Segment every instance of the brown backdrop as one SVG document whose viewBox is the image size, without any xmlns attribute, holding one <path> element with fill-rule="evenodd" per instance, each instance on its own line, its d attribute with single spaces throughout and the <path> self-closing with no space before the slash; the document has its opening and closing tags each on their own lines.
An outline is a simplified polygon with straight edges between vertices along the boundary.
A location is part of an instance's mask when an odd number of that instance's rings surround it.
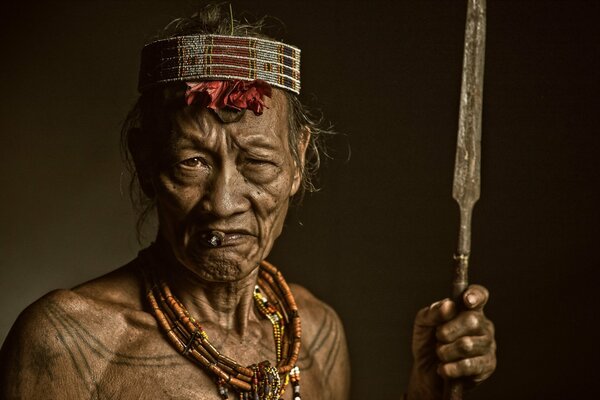
<svg viewBox="0 0 600 400">
<path fill-rule="evenodd" d="M 353 399 L 393 399 L 404 389 L 409 365 L 409 333 L 415 310 L 448 294 L 451 262 L 457 231 L 457 209 L 450 196 L 457 118 L 465 8 L 464 1 L 425 2 L 375 1 L 275 1 L 233 1 L 234 12 L 245 10 L 278 16 L 287 24 L 286 40 L 303 48 L 303 91 L 307 99 L 313 98 L 351 146 L 353 154 L 347 163 L 344 140 L 335 141 L 336 158 L 324 172 L 321 192 L 307 197 L 302 207 L 293 212 L 271 258 L 293 281 L 303 284 L 337 309 L 345 323 L 353 364 Z M 540 399 L 593 398 L 599 391 L 594 375 L 599 354 L 595 321 L 599 229 L 599 103 L 598 2 L 511 2 L 490 0 L 484 99 L 482 197 L 475 210 L 471 280 L 487 285 L 493 294 L 487 312 L 496 323 L 500 365 L 495 376 L 468 398 L 475 399 Z M 134 100 L 139 48 L 164 23 L 193 9 L 192 1 L 81 1 L 46 3 L 23 2 L 2 6 L 0 47 L 1 179 L 0 238 L 0 340 L 23 307 L 53 288 L 68 287 L 118 267 L 135 256 L 138 249 L 119 150 L 119 124 Z"/>
</svg>

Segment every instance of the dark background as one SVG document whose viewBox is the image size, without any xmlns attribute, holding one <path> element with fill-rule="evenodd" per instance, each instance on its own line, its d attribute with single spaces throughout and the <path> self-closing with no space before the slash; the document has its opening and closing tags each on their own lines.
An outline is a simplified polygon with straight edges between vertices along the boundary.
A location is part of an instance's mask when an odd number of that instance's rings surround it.
<svg viewBox="0 0 600 400">
<path fill-rule="evenodd" d="M 291 213 L 286 229 L 271 257 L 290 280 L 304 285 L 336 309 L 345 323 L 352 358 L 354 399 L 393 399 L 405 389 L 410 360 L 410 334 L 413 315 L 421 307 L 448 295 L 458 219 L 457 208 L 451 197 L 466 1 L 370 1 L 272 1 L 233 1 L 234 13 L 274 14 L 286 22 L 285 40 L 303 49 L 303 90 L 345 136 L 353 151 L 348 163 L 343 140 L 334 141 L 336 157 L 324 172 L 321 192 L 307 197 L 301 208 Z M 489 1 L 483 125 L 482 197 L 475 210 L 471 280 L 486 285 L 493 294 L 486 311 L 497 325 L 499 367 L 490 381 L 471 394 L 470 399 L 555 399 L 598 398 L 597 270 L 600 266 L 598 192 L 599 177 L 599 1 L 511 2 Z M 36 3 L 29 1 L 1 6 L 0 139 L 0 341 L 24 307 L 53 288 L 71 286 L 118 267 L 133 258 L 140 247 L 135 238 L 135 215 L 128 200 L 127 181 L 119 151 L 119 125 L 135 99 L 139 48 L 173 17 L 189 14 L 197 3 L 189 1 L 91 1 Z"/>
</svg>

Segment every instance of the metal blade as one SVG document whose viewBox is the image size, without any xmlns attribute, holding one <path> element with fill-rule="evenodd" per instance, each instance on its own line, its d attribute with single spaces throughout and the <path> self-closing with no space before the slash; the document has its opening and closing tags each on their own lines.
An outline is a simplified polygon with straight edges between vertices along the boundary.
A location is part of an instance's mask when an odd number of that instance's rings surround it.
<svg viewBox="0 0 600 400">
<path fill-rule="evenodd" d="M 481 126 L 485 43 L 486 13 L 486 5 L 485 0 L 469 0 L 466 23 L 461 93 L 457 144 L 453 188 L 453 198 L 458 202 L 461 213 L 461 223 L 459 235 L 458 255 L 464 254 L 468 255 L 470 251 L 470 224 L 472 208 L 480 196 Z"/>
</svg>

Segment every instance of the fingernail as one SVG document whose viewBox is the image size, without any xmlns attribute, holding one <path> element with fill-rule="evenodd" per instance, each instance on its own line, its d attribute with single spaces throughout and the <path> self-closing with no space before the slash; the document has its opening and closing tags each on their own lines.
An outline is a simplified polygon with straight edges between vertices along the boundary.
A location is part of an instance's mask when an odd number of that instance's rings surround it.
<svg viewBox="0 0 600 400">
<path fill-rule="evenodd" d="M 471 293 L 467 295 L 465 300 L 468 305 L 471 306 L 475 305 L 477 303 L 478 299 L 478 297 L 474 294 Z"/>
<path fill-rule="evenodd" d="M 436 302 L 430 305 L 429 309 L 432 310 L 439 308 L 441 305 L 446 299 L 445 299 Z"/>
</svg>

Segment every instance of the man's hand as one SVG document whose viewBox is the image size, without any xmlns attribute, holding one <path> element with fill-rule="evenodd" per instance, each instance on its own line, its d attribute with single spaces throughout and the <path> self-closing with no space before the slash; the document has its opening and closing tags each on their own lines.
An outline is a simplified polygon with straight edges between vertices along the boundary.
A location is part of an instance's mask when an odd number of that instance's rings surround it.
<svg viewBox="0 0 600 400">
<path fill-rule="evenodd" d="M 441 399 L 443 391 L 443 378 L 463 378 L 468 387 L 477 384 L 488 378 L 496 368 L 496 346 L 493 323 L 484 316 L 483 309 L 489 297 L 488 292 L 484 287 L 477 285 L 470 285 L 462 296 L 463 303 L 458 308 L 454 302 L 448 299 L 441 300 L 419 311 L 415 319 L 412 348 L 414 360 L 408 391 L 408 399 L 415 400 Z"/>
</svg>

